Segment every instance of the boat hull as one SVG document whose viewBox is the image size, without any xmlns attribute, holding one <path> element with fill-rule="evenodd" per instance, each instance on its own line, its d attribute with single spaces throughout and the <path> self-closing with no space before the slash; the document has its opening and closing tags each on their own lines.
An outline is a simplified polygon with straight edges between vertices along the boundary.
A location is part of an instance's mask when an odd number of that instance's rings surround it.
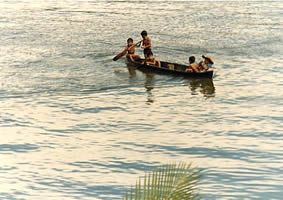
<svg viewBox="0 0 283 200">
<path fill-rule="evenodd" d="M 134 62 L 128 59 L 128 61 L 134 65 L 139 70 L 146 73 L 153 73 L 170 75 L 177 76 L 181 76 L 191 78 L 208 78 L 212 79 L 213 77 L 213 70 L 210 70 L 203 72 L 198 73 L 194 72 L 186 72 L 187 66 L 185 65 L 178 64 L 174 63 L 162 62 L 161 60 L 161 67 L 160 67 L 149 65 L 144 64 L 140 63 L 144 60 L 141 60 Z"/>
</svg>

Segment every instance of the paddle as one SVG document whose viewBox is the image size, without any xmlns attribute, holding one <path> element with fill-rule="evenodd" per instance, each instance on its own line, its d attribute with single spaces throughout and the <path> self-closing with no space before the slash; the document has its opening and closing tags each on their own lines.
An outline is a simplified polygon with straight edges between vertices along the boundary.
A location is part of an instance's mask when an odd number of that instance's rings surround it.
<svg viewBox="0 0 283 200">
<path fill-rule="evenodd" d="M 127 51 L 128 50 L 125 50 L 123 51 L 117 55 L 113 58 L 113 61 L 116 61 L 125 55 L 126 55 Z"/>
<path fill-rule="evenodd" d="M 125 55 L 126 55 L 126 54 L 128 50 L 126 49 L 124 50 L 113 58 L 113 61 L 116 61 Z M 136 46 L 140 45 L 141 41 L 137 42 L 139 43 L 134 44 L 130 47 L 127 49 L 130 49 Z"/>
</svg>

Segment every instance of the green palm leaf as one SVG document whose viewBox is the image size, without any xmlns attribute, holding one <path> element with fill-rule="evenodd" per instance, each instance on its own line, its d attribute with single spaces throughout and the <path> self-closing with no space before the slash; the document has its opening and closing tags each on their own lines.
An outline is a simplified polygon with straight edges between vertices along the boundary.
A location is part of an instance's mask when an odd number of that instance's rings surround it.
<svg viewBox="0 0 283 200">
<path fill-rule="evenodd" d="M 131 191 L 124 196 L 123 200 L 182 200 L 199 199 L 198 194 L 196 191 L 196 186 L 200 178 L 200 172 L 202 171 L 195 168 L 192 168 L 191 164 L 180 163 L 178 164 L 172 164 L 164 165 L 151 172 L 146 173 L 142 182 L 142 178 L 139 178 L 134 189 L 131 188 Z"/>
</svg>

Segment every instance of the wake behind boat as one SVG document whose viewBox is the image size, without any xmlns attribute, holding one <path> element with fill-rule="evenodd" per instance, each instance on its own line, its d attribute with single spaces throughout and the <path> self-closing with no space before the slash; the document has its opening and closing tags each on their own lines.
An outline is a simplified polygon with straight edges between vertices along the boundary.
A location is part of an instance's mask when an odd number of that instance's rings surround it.
<svg viewBox="0 0 283 200">
<path fill-rule="evenodd" d="M 127 58 L 127 62 L 131 63 L 139 70 L 145 72 L 152 72 L 162 74 L 167 74 L 171 75 L 182 76 L 192 78 L 207 78 L 212 79 L 214 71 L 211 69 L 201 72 L 187 72 L 186 69 L 188 68 L 187 66 L 182 64 L 172 63 L 161 61 L 160 60 L 161 67 L 160 67 L 153 65 L 144 64 L 144 59 L 135 60 L 134 63 L 132 60 L 128 59 Z"/>
</svg>

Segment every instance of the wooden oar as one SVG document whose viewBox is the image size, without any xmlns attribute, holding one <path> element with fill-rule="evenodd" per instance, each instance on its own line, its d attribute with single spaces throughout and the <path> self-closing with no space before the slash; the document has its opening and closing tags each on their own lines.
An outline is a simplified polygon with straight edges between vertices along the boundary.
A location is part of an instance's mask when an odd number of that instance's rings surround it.
<svg viewBox="0 0 283 200">
<path fill-rule="evenodd" d="M 125 55 L 126 55 L 127 51 L 128 50 L 126 49 L 120 53 L 113 58 L 113 61 L 116 61 Z M 141 42 L 142 41 L 139 42 L 135 44 L 134 44 L 129 48 L 128 49 L 130 49 L 134 47 L 139 45 Z"/>
<path fill-rule="evenodd" d="M 128 50 L 125 50 L 123 51 L 117 55 L 113 58 L 113 61 L 116 61 L 125 55 L 126 55 L 127 51 Z"/>
</svg>

